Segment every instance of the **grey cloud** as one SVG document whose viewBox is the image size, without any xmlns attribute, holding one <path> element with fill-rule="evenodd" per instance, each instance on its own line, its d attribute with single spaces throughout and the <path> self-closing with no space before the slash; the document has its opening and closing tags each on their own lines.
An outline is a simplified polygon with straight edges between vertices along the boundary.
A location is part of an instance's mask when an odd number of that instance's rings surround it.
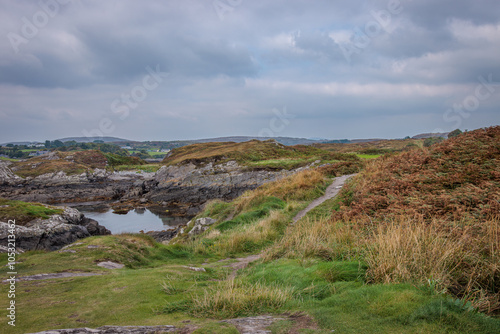
<svg viewBox="0 0 500 334">
<path fill-rule="evenodd" d="M 21 45 L 19 54 L 15 54 L 7 38 L 0 39 L 0 134 L 5 142 L 16 136 L 35 139 L 56 138 L 64 131 L 67 136 L 79 135 L 83 129 L 93 129 L 104 116 L 112 119 L 117 130 L 111 135 L 144 139 L 168 139 L 241 134 L 254 135 L 269 122 L 273 109 L 285 106 L 297 116 L 293 123 L 279 135 L 326 137 L 330 138 L 376 136 L 396 136 L 452 126 L 443 120 L 443 113 L 454 100 L 474 90 L 479 76 L 492 74 L 495 81 L 500 81 L 499 40 L 500 2 L 493 0 L 470 1 L 466 0 L 401 0 L 404 10 L 392 18 L 393 31 L 376 36 L 347 62 L 339 45 L 373 18 L 371 11 L 385 9 L 390 1 L 266 0 L 242 1 L 220 20 L 210 1 L 197 0 L 175 1 L 82 1 L 66 5 L 29 43 Z M 157 66 L 170 74 L 125 120 L 117 119 L 110 107 L 111 102 L 141 83 L 147 68 Z M 0 37 L 20 30 L 23 16 L 29 18 L 40 9 L 38 2 L 3 0 L 0 4 Z M 462 127 L 471 127 L 498 121 L 499 98 L 494 95 L 476 110 L 473 118 L 463 119 Z M 458 35 L 452 30 L 459 25 Z"/>
</svg>

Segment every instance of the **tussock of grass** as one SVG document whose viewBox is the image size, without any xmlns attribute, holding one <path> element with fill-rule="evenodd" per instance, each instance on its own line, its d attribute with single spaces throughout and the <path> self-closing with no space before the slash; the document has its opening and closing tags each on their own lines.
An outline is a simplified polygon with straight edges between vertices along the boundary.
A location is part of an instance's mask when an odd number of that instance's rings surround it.
<svg viewBox="0 0 500 334">
<path fill-rule="evenodd" d="M 268 183 L 254 190 L 245 193 L 234 202 L 236 210 L 239 212 L 253 206 L 264 197 L 272 196 L 287 201 L 305 201 L 312 200 L 323 195 L 327 185 L 327 181 L 323 173 L 318 170 L 305 170 L 305 171 L 298 173 L 280 180 Z"/>
<path fill-rule="evenodd" d="M 469 301 L 480 310 L 490 313 L 500 308 L 500 222 L 496 220 L 484 222 L 479 226 L 457 226 L 450 231 L 444 231 L 439 221 L 434 221 L 430 223 L 419 221 L 400 221 L 386 226 L 382 225 L 375 229 L 369 241 L 365 259 L 369 267 L 368 275 L 373 281 L 386 283 L 403 282 L 413 282 L 423 284 L 433 284 L 438 290 L 452 293 Z"/>
<path fill-rule="evenodd" d="M 139 166 L 147 164 L 145 161 L 137 157 L 127 156 L 123 156 L 111 153 L 103 153 L 106 158 L 109 166 L 119 166 L 123 165 L 128 166 Z"/>
<path fill-rule="evenodd" d="M 218 230 L 219 226 L 225 226 L 226 222 L 231 225 L 232 221 L 225 222 L 211 230 L 201 238 L 195 240 L 189 245 L 195 254 L 216 255 L 224 257 L 242 253 L 257 252 L 265 247 L 270 245 L 282 235 L 288 223 L 288 216 L 281 210 L 271 210 L 267 216 L 245 225 L 238 224 L 228 229 Z"/>
<path fill-rule="evenodd" d="M 336 259 L 351 259 L 357 257 L 359 253 L 359 237 L 350 225 L 342 222 L 334 223 L 324 219 L 320 220 L 312 220 L 308 218 L 301 220 L 294 225 L 287 228 L 282 239 L 272 245 L 267 251 L 264 257 L 267 261 L 283 257 L 290 258 L 300 258 L 319 257 L 327 260 Z"/>
<path fill-rule="evenodd" d="M 254 199 L 254 206 L 253 204 L 254 209 L 240 214 L 231 220 L 225 221 L 217 225 L 216 227 L 219 231 L 223 232 L 232 229 L 237 226 L 251 223 L 257 221 L 257 220 L 266 216 L 274 209 L 282 209 L 287 205 L 284 201 L 278 198 L 270 196 L 271 197 L 259 197 Z"/>
<path fill-rule="evenodd" d="M 198 317 L 207 317 L 219 319 L 227 319 L 249 315 L 261 314 L 278 310 L 294 297 L 290 288 L 276 284 L 271 286 L 258 283 L 252 284 L 238 282 L 231 280 L 218 283 L 215 287 L 206 289 L 200 296 L 192 296 L 192 304 L 190 304 L 188 312 Z"/>
</svg>

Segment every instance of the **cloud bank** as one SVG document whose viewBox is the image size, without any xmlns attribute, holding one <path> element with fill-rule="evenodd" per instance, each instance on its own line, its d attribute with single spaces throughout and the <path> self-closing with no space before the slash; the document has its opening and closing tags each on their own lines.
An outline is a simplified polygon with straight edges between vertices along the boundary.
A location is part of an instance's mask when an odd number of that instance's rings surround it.
<svg viewBox="0 0 500 334">
<path fill-rule="evenodd" d="M 394 0 L 378 1 L 276 0 L 272 1 L 256 0 L 119 1 L 63 0 L 20 1 L 2 0 L 0 6 L 0 141 L 40 140 L 99 133 L 138 140 L 173 140 L 235 135 L 259 136 L 275 116 L 273 109 L 285 110 L 292 116 L 286 126 L 273 129 L 276 136 L 339 138 L 402 137 L 435 130 L 471 129 L 500 123 L 500 17 L 500 2 L 493 0 L 468 1 L 464 0 Z"/>
</svg>

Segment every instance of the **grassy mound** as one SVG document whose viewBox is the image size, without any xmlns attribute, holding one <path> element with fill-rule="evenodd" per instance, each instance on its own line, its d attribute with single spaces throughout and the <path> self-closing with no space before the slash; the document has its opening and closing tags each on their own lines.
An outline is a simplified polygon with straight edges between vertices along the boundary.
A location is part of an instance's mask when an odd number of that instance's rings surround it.
<svg viewBox="0 0 500 334">
<path fill-rule="evenodd" d="M 311 146 L 305 146 L 301 145 L 293 146 L 285 146 L 274 141 L 265 141 L 251 140 L 251 141 L 240 143 L 229 142 L 205 143 L 190 145 L 175 149 L 162 162 L 167 165 L 172 165 L 192 162 L 196 164 L 211 162 L 219 163 L 231 160 L 235 160 L 242 165 L 257 169 L 291 169 L 303 166 L 318 160 L 324 162 L 349 162 L 356 166 L 358 170 L 362 165 L 361 160 L 353 155 L 328 152 Z"/>
<path fill-rule="evenodd" d="M 15 162 L 11 167 L 13 172 L 19 176 L 24 177 L 34 177 L 49 173 L 55 173 L 63 171 L 68 175 L 76 175 L 98 168 L 103 169 L 123 165 L 128 165 L 139 166 L 147 163 L 141 159 L 136 157 L 125 157 L 110 153 L 105 153 L 95 150 L 78 151 L 66 152 L 56 151 L 44 156 L 36 157 L 23 161 Z"/>
<path fill-rule="evenodd" d="M 5 222 L 9 220 L 15 220 L 17 225 L 23 225 L 37 218 L 48 219 L 51 215 L 63 213 L 62 209 L 41 204 L 37 203 L 28 203 L 26 202 L 9 200 L 0 198 L 0 221 Z"/>
</svg>

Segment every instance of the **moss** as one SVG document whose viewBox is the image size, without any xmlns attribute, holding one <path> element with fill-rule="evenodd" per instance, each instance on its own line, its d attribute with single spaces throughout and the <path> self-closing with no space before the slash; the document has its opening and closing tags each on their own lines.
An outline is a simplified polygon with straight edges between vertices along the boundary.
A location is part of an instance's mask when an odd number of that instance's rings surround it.
<svg viewBox="0 0 500 334">
<path fill-rule="evenodd" d="M 26 202 L 9 200 L 0 198 L 0 220 L 6 222 L 9 220 L 15 220 L 17 225 L 23 225 L 37 218 L 48 219 L 51 215 L 60 214 L 64 211 L 58 208 L 54 207 L 47 206 L 39 203 L 30 203 Z"/>
</svg>

